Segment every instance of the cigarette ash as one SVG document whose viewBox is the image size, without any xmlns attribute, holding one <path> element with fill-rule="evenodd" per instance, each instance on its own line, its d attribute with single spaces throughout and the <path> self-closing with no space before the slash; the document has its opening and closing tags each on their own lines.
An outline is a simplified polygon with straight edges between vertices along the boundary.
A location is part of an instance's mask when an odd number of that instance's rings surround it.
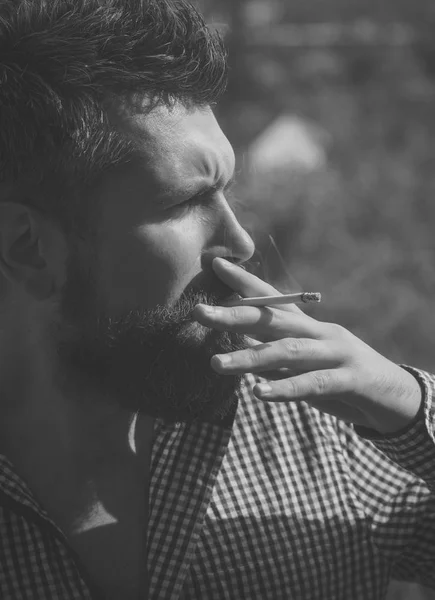
<svg viewBox="0 0 435 600">
<path fill-rule="evenodd" d="M 307 292 L 302 294 L 301 299 L 303 302 L 308 303 L 314 302 L 318 303 L 321 302 L 321 294 L 319 293 L 315 293 Z"/>
</svg>

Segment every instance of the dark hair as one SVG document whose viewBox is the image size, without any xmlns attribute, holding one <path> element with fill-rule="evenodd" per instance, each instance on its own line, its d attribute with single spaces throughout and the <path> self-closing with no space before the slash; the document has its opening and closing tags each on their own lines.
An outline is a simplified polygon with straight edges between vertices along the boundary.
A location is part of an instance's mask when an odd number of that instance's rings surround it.
<svg viewBox="0 0 435 600">
<path fill-rule="evenodd" d="M 84 205 L 83 192 L 95 182 L 104 170 L 131 160 L 134 144 L 109 124 L 106 108 L 115 100 L 136 93 L 150 98 L 153 104 L 171 104 L 175 101 L 201 106 L 215 103 L 225 89 L 227 68 L 225 48 L 218 33 L 209 29 L 196 9 L 185 0 L 0 0 L 0 198 L 23 200 L 44 211 L 70 231 L 86 225 L 88 207 Z"/>
</svg>

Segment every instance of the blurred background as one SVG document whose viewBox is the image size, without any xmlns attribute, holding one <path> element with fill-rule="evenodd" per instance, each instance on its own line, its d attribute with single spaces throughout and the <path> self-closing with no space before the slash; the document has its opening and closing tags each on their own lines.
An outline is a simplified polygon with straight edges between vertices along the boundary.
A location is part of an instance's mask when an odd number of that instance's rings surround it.
<svg viewBox="0 0 435 600">
<path fill-rule="evenodd" d="M 435 80 L 435 2 L 426 0 L 196 0 L 210 22 L 224 33 L 230 52 L 231 75 L 229 89 L 217 110 L 219 121 L 237 152 L 238 174 L 236 213 L 255 239 L 263 266 L 263 274 L 283 291 L 301 289 L 323 292 L 323 303 L 314 309 L 316 318 L 341 323 L 392 360 L 435 371 Z M 435 600 L 435 593 L 410 585 L 393 582 L 388 600 Z"/>
</svg>

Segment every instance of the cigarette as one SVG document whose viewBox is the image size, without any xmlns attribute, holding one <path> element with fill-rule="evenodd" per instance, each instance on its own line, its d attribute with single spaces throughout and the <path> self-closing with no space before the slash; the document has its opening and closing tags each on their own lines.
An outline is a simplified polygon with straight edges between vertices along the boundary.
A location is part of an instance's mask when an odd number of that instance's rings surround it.
<svg viewBox="0 0 435 600">
<path fill-rule="evenodd" d="M 305 292 L 299 293 L 273 296 L 251 297 L 241 298 L 227 302 L 222 305 L 228 307 L 237 306 L 263 306 L 276 305 L 300 303 L 317 303 L 321 302 L 321 293 Z"/>
</svg>

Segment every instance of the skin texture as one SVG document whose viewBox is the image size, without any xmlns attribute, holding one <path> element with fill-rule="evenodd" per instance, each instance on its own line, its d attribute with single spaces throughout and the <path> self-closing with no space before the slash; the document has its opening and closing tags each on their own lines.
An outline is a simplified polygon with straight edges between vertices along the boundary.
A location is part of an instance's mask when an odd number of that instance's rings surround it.
<svg viewBox="0 0 435 600">
<path fill-rule="evenodd" d="M 216 304 L 235 293 L 216 276 L 210 264 L 217 255 L 239 263 L 251 258 L 255 246 L 230 209 L 224 190 L 234 173 L 234 153 L 209 108 L 159 107 L 148 114 L 121 106 L 112 115 L 114 126 L 121 128 L 136 142 L 137 159 L 123 169 L 107 174 L 95 194 L 102 209 L 95 237 L 68 239 L 58 226 L 36 211 L 18 203 L 0 202 L 0 265 L 2 294 L 1 317 L 1 377 L 6 399 L 2 405 L 6 447 L 17 424 L 30 440 L 40 437 L 48 448 L 66 445 L 71 456 L 87 447 L 81 422 L 94 422 L 98 432 L 112 428 L 109 440 L 119 435 L 123 447 L 126 431 L 117 424 L 128 420 L 138 409 L 146 417 L 162 416 L 168 420 L 221 417 L 230 408 L 229 401 L 239 384 L 240 376 L 222 378 L 209 365 L 212 354 L 246 347 L 245 336 L 212 331 L 193 320 L 191 314 L 198 301 Z M 201 191 L 202 197 L 191 204 L 184 203 Z M 96 432 L 90 434 L 89 448 L 93 445 Z M 118 412 L 125 410 L 125 420 L 119 419 Z M 40 429 L 33 426 L 36 416 Z M 97 423 L 107 420 L 102 428 Z"/>
<path fill-rule="evenodd" d="M 57 225 L 24 205 L 0 202 L 0 375 L 2 390 L 0 413 L 0 451 L 7 456 L 68 539 L 107 598 L 147 597 L 144 552 L 147 526 L 149 470 L 155 416 L 174 421 L 193 418 L 219 419 L 232 408 L 241 376 L 223 377 L 211 369 L 210 358 L 216 353 L 247 347 L 245 337 L 207 329 L 191 318 L 197 302 L 216 304 L 235 294 L 212 270 L 212 259 L 218 255 L 240 263 L 252 257 L 254 244 L 235 218 L 223 190 L 234 172 L 234 154 L 210 109 L 187 109 L 177 105 L 173 109 L 159 108 L 145 118 L 141 112 L 133 114 L 121 109 L 113 116 L 114 124 L 132 135 L 137 145 L 137 159 L 125 168 L 106 174 L 95 194 L 102 207 L 96 236 L 68 239 Z M 202 189 L 215 188 L 190 206 L 180 204 Z"/>
<path fill-rule="evenodd" d="M 190 318 L 193 308 L 199 302 L 214 304 L 232 296 L 234 292 L 220 281 L 211 268 L 212 258 L 222 255 L 235 262 L 247 261 L 254 251 L 253 242 L 237 221 L 226 199 L 225 189 L 234 172 L 234 153 L 209 109 L 188 110 L 178 106 L 171 110 L 160 108 L 148 115 L 116 112 L 114 124 L 130 134 L 138 149 L 138 158 L 123 173 L 117 172 L 107 177 L 100 189 L 98 199 L 103 208 L 96 241 L 97 255 L 92 264 L 75 251 L 68 267 L 67 282 L 62 290 L 61 319 L 55 335 L 65 381 L 80 381 L 82 386 L 113 396 L 126 407 L 140 410 L 149 416 L 181 421 L 195 418 L 210 419 L 224 415 L 231 408 L 233 392 L 238 388 L 240 377 L 222 378 L 210 367 L 209 361 L 214 352 L 226 352 L 247 346 L 243 336 L 207 329 Z M 201 191 L 204 195 L 190 204 L 184 204 Z"/>
<path fill-rule="evenodd" d="M 344 420 L 376 431 L 381 434 L 396 433 L 411 423 L 418 413 L 422 399 L 421 389 L 415 377 L 377 352 L 344 328 L 335 324 L 320 322 L 304 314 L 295 305 L 283 305 L 267 307 L 212 307 L 198 305 L 193 313 L 199 322 L 218 331 L 224 330 L 255 337 L 256 343 L 254 347 L 212 357 L 211 364 L 217 372 L 229 376 L 248 372 L 257 373 L 270 381 L 268 385 L 255 385 L 254 392 L 259 399 L 269 402 L 305 401 L 315 408 Z M 244 297 L 273 295 L 280 293 L 270 285 L 227 261 L 217 258 L 213 263 L 214 270 L 224 282 Z"/>
</svg>

